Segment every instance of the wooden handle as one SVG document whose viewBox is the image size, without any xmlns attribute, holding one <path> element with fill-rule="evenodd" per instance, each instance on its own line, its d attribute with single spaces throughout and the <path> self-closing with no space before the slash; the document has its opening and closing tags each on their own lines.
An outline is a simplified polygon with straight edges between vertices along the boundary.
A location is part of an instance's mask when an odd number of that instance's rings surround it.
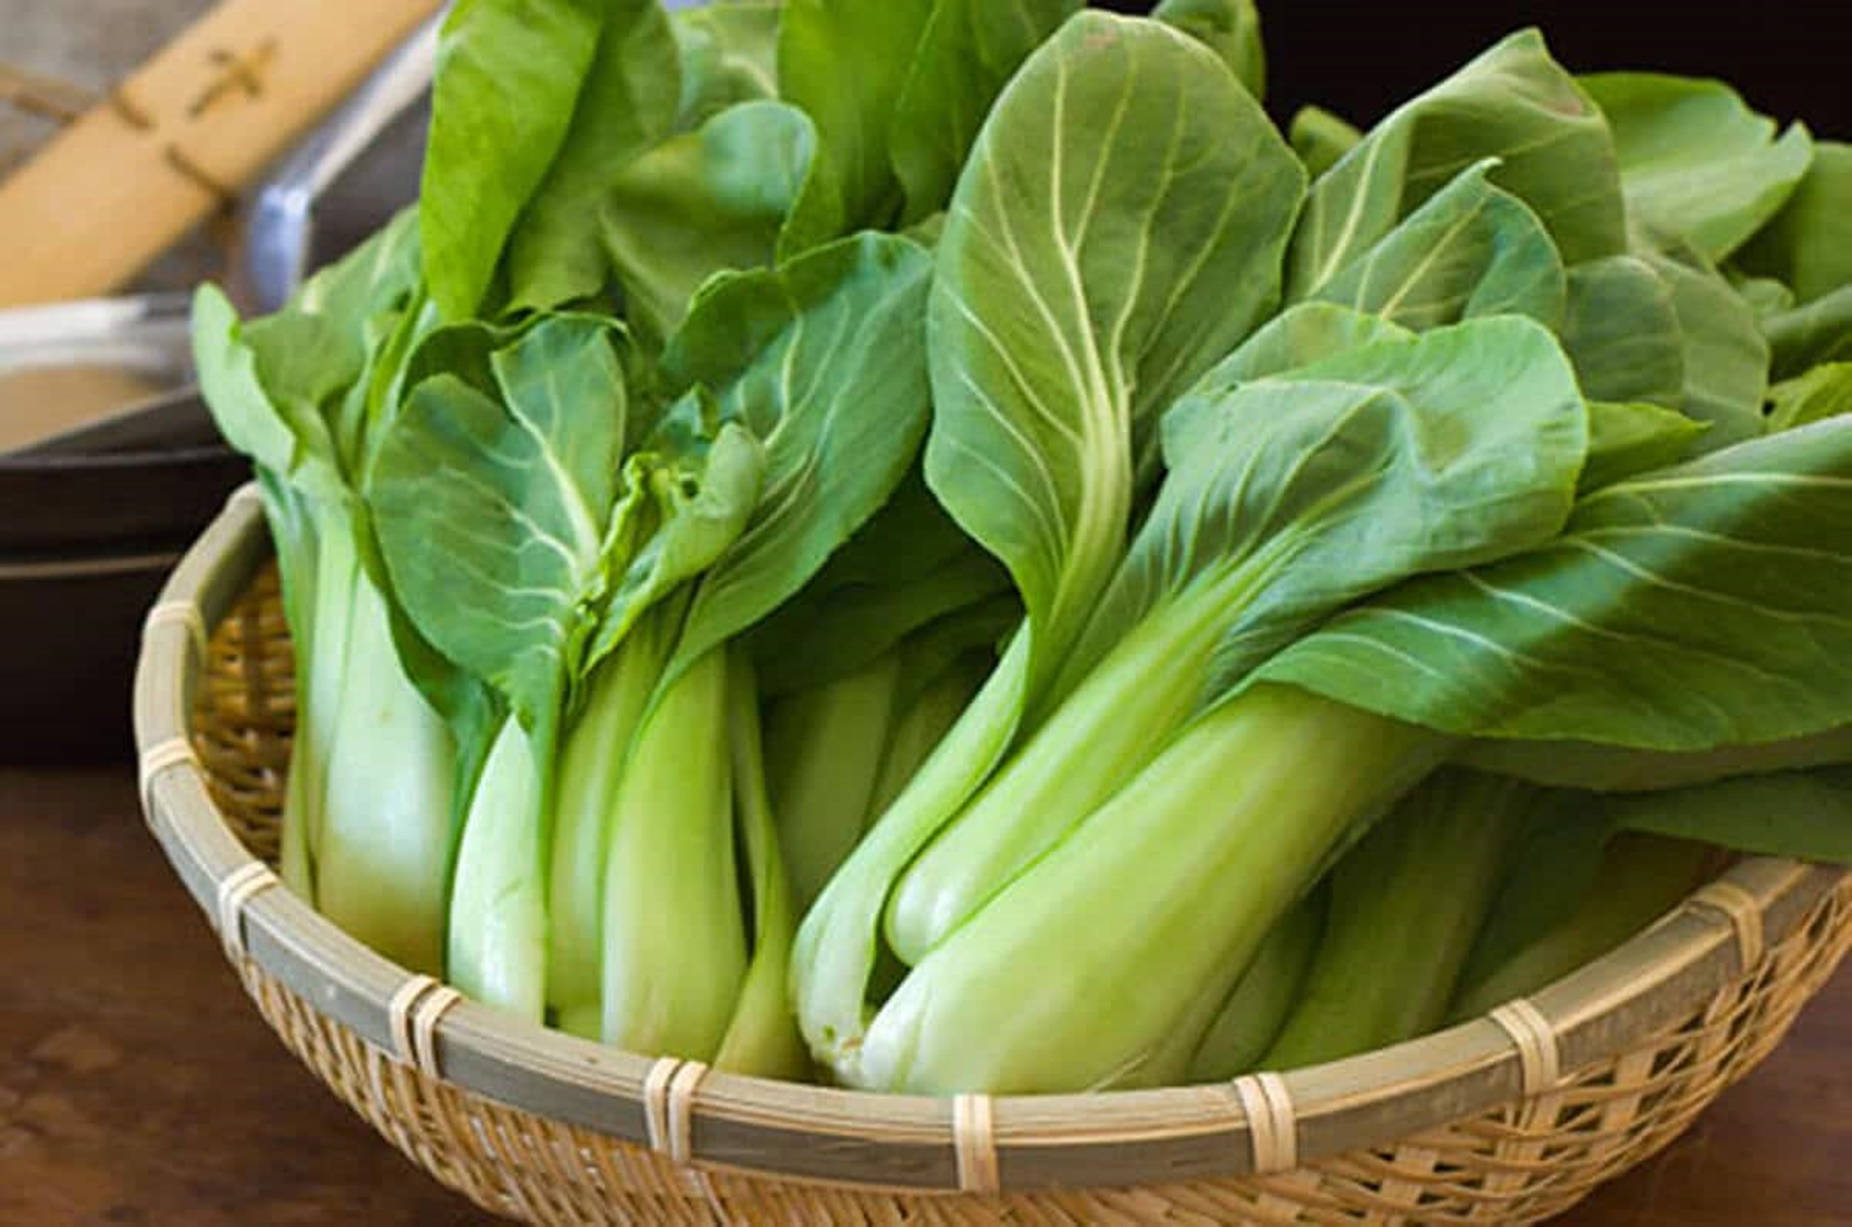
<svg viewBox="0 0 1852 1227">
<path fill-rule="evenodd" d="M 297 0 L 225 0 L 47 145 L 0 186 L 0 231 L 9 250 L 0 263 L 0 307 L 105 294 L 120 288 L 194 225 L 218 209 L 357 85 L 370 69 L 438 7 L 441 0 L 344 0 L 335 4 Z"/>
</svg>

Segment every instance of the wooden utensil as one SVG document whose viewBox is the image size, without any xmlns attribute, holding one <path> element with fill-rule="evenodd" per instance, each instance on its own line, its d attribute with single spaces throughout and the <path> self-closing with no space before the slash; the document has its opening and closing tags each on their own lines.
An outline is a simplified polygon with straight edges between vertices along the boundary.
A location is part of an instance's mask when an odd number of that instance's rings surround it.
<svg viewBox="0 0 1852 1227">
<path fill-rule="evenodd" d="M 119 288 L 192 226 L 229 202 L 238 190 L 356 85 L 368 70 L 440 6 L 440 0 L 348 0 L 338 3 L 304 3 L 299 0 L 225 0 L 44 147 L 0 186 L 0 231 L 7 249 L 0 261 L 0 307 L 104 294 Z"/>
</svg>

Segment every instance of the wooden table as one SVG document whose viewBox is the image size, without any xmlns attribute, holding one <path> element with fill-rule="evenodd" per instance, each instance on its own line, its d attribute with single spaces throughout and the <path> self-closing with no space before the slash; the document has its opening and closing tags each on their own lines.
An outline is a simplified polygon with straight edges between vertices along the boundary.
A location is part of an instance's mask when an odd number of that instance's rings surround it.
<svg viewBox="0 0 1852 1227">
<path fill-rule="evenodd" d="M 139 819 L 128 769 L 0 769 L 0 1227 L 103 1227 L 121 1224 L 199 1227 L 447 1227 L 496 1221 L 422 1175 L 332 1098 L 282 1049 L 243 999 L 200 914 L 170 874 Z M 1726 1093 L 1681 1141 L 1562 1220 L 1582 1227 L 1837 1227 L 1852 1223 L 1852 967 L 1851 962 L 1802 1017 L 1786 1044 L 1744 1083 Z"/>
</svg>

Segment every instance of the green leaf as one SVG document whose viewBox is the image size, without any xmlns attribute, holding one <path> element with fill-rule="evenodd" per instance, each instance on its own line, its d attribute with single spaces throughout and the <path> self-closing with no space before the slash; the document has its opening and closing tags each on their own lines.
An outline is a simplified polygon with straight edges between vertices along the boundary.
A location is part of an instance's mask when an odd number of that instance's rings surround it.
<svg viewBox="0 0 1852 1227">
<path fill-rule="evenodd" d="M 1812 164 L 1778 215 L 1733 257 L 1737 266 L 1750 273 L 1775 278 L 1791 287 L 1800 302 L 1812 302 L 1852 284 L 1852 144 L 1819 140 L 1814 146 Z"/>
<path fill-rule="evenodd" d="M 1682 403 L 1685 377 L 1685 344 L 1669 285 L 1643 260 L 1631 255 L 1616 255 L 1572 266 L 1567 273 L 1567 308 L 1561 332 L 1562 343 L 1575 366 L 1584 392 L 1591 400 L 1648 403 L 1675 410 Z"/>
<path fill-rule="evenodd" d="M 718 113 L 694 132 L 673 137 L 624 166 L 615 176 L 602 213 L 603 241 L 625 295 L 629 320 L 656 338 L 666 337 L 680 325 L 696 292 L 708 279 L 723 271 L 764 267 L 791 248 L 801 248 L 836 230 L 835 189 L 819 153 L 816 130 L 805 114 L 781 102 L 746 102 Z"/>
<path fill-rule="evenodd" d="M 1265 95 L 1266 74 L 1260 17 L 1253 0 L 1160 0 L 1152 12 L 1153 19 L 1167 23 L 1197 39 L 1216 53 L 1252 96 L 1261 101 Z"/>
<path fill-rule="evenodd" d="M 905 198 L 904 222 L 915 223 L 944 208 L 991 105 L 1026 57 L 1081 5 L 1081 0 L 937 0 L 921 34 L 919 46 L 895 104 L 888 140 L 890 156 Z"/>
<path fill-rule="evenodd" d="M 1626 247 L 1622 198 L 1611 137 L 1598 109 L 1573 78 L 1551 59 L 1539 33 L 1528 29 L 1504 39 L 1444 81 L 1396 109 L 1314 184 L 1292 248 L 1288 281 L 1292 299 L 1309 296 L 1467 166 L 1489 156 L 1501 159 L 1490 180 L 1526 203 L 1547 228 L 1567 265 L 1618 253 Z"/>
<path fill-rule="evenodd" d="M 1750 110 L 1737 93 L 1722 82 L 1650 73 L 1620 73 L 1585 75 L 1579 81 L 1604 112 L 1613 134 L 1629 214 L 1661 230 L 1681 236 L 1709 260 L 1721 260 L 1762 227 L 1780 208 L 1806 172 L 1812 157 L 1812 141 L 1804 128 L 1795 124 L 1777 139 L 1775 122 Z"/>
<path fill-rule="evenodd" d="M 1588 405 L 1590 424 L 1589 458 L 1578 485 L 1579 493 L 1597 489 L 1635 474 L 1676 463 L 1692 455 L 1694 442 L 1705 433 L 1706 427 L 1678 413 L 1651 404 L 1591 401 Z"/>
<path fill-rule="evenodd" d="M 594 7 L 569 0 L 459 0 L 444 23 L 435 72 L 431 122 L 420 192 L 418 222 L 426 281 L 444 317 L 457 320 L 474 314 L 487 293 L 506 242 L 524 207 L 542 182 L 566 138 L 578 97 L 599 41 L 600 19 Z"/>
<path fill-rule="evenodd" d="M 933 499 L 916 464 L 911 468 L 879 511 L 834 554 L 808 585 L 757 626 L 751 635 L 761 690 L 769 697 L 830 681 L 867 664 L 924 624 L 1011 589 L 1007 572 L 985 552 L 973 546 Z"/>
<path fill-rule="evenodd" d="M 1683 387 L 1679 406 L 1686 415 L 1709 426 L 1703 443 L 1707 447 L 1719 447 L 1756 436 L 1762 429 L 1762 407 L 1767 387 L 1770 351 L 1752 308 L 1706 260 L 1676 240 L 1660 240 L 1664 244 L 1658 251 L 1642 243 L 1636 250 L 1667 288 L 1682 340 Z"/>
<path fill-rule="evenodd" d="M 829 589 L 812 602 L 789 603 L 767 622 L 759 639 L 763 656 L 762 685 L 769 696 L 824 683 L 869 663 L 916 630 L 1008 590 L 1008 577 L 987 554 L 966 552 L 937 569 L 909 581 L 877 585 L 858 585 Z"/>
<path fill-rule="evenodd" d="M 1214 365 L 1162 415 L 1164 431 L 1183 429 L 1182 420 L 1202 411 L 1212 411 L 1242 383 L 1294 369 L 1380 341 L 1412 339 L 1413 332 L 1373 314 L 1314 300 L 1289 307 L 1255 331 L 1225 358 Z"/>
<path fill-rule="evenodd" d="M 1852 768 L 1832 767 L 1808 771 L 1744 777 L 1687 789 L 1610 799 L 1608 803 L 1616 822 L 1627 829 L 1713 844 L 1740 852 L 1852 865 Z"/>
<path fill-rule="evenodd" d="M 624 431 L 624 387 L 607 320 L 551 316 L 490 357 L 499 395 L 493 398 L 453 375 L 436 375 L 416 385 L 380 448 L 368 487 L 379 540 L 401 600 L 415 625 L 444 655 L 495 685 L 531 732 L 557 719 L 564 692 L 581 662 L 591 603 L 602 587 L 607 519 L 617 496 L 618 458 Z"/>
<path fill-rule="evenodd" d="M 1554 329 L 1563 320 L 1566 276 L 1552 241 L 1528 206 L 1487 181 L 1494 164 L 1488 160 L 1460 173 L 1367 250 L 1319 285 L 1314 297 L 1376 315 L 1407 328 L 1421 330 L 1476 316 L 1506 313 L 1527 315 Z"/>
<path fill-rule="evenodd" d="M 1692 462 L 1622 481 L 1583 498 L 1560 540 L 1500 564 L 1415 581 L 1347 612 L 1270 661 L 1256 676 L 1301 685 L 1329 698 L 1451 733 L 1475 736 L 1581 740 L 1660 750 L 1691 750 L 1802 737 L 1852 722 L 1852 622 L 1845 593 L 1852 590 L 1852 419 L 1839 418 L 1735 445 Z"/>
<path fill-rule="evenodd" d="M 778 78 L 782 96 L 812 117 L 820 142 L 839 174 L 840 216 L 848 229 L 885 227 L 899 211 L 901 194 L 887 150 L 891 122 L 933 4 L 931 0 L 788 0 L 779 32 Z"/>
<path fill-rule="evenodd" d="M 1852 360 L 1852 285 L 1847 285 L 1803 305 L 1765 317 L 1759 322 L 1771 354 L 1770 374 L 1777 379 L 1791 378 L 1820 363 Z"/>
<path fill-rule="evenodd" d="M 1852 412 L 1852 363 L 1827 363 L 1816 367 L 1799 377 L 1776 385 L 1770 389 L 1769 395 L 1772 405 L 1768 423 L 1769 431 L 1780 431 Z"/>
<path fill-rule="evenodd" d="M 1303 163 L 1309 175 L 1316 178 L 1325 174 L 1364 137 L 1362 132 L 1344 119 L 1318 106 L 1308 105 L 1296 112 L 1290 124 L 1289 135 L 1290 144 Z"/>
<path fill-rule="evenodd" d="M 1376 343 L 1237 386 L 1213 406 L 1165 419 L 1164 454 L 1169 473 L 1135 543 L 1062 671 L 1064 682 L 1076 685 L 1115 642 L 1171 601 L 1211 602 L 1212 663 L 1199 676 L 1199 699 L 1212 699 L 1303 630 L 1347 603 L 1417 573 L 1473 565 L 1539 544 L 1557 533 L 1566 519 L 1588 445 L 1587 418 L 1571 369 L 1546 329 L 1520 317 L 1495 317 Z"/>
<path fill-rule="evenodd" d="M 765 450 L 749 432 L 734 423 L 723 423 L 713 435 L 711 444 L 664 449 L 663 453 L 632 456 L 625 466 L 625 487 L 642 495 L 626 507 L 633 515 L 651 522 L 634 530 L 641 540 L 611 592 L 586 661 L 588 668 L 618 646 L 644 613 L 683 583 L 707 570 L 742 534 L 760 495 L 764 480 Z"/>
<path fill-rule="evenodd" d="M 770 272 L 727 274 L 705 289 L 664 355 L 663 366 L 673 384 L 711 388 L 723 417 L 740 423 L 764 443 L 766 468 L 763 490 L 744 531 L 704 576 L 688 617 L 671 673 L 755 623 L 801 588 L 835 550 L 881 506 L 913 461 L 929 410 L 923 319 L 932 258 L 920 247 L 898 236 L 867 233 L 819 248 Z"/>
<path fill-rule="evenodd" d="M 675 128 L 680 76 L 674 36 L 657 0 L 607 0 L 595 51 L 579 94 L 564 142 L 513 231 L 507 250 L 511 309 L 547 308 L 599 293 L 607 280 L 607 261 L 598 238 L 597 210 L 616 169 L 667 136 Z"/>
<path fill-rule="evenodd" d="M 1641 792 L 1693 786 L 1741 775 L 1797 770 L 1852 761 L 1852 724 L 1793 739 L 1725 745 L 1710 749 L 1679 752 L 1642 750 L 1569 739 L 1528 741 L 1491 738 L 1461 748 L 1458 760 L 1477 769 L 1512 775 L 1552 787 L 1621 792 Z"/>
<path fill-rule="evenodd" d="M 323 317 L 347 334 L 352 342 L 364 347 L 371 338 L 367 326 L 383 313 L 403 308 L 422 287 L 421 251 L 416 209 L 408 206 L 345 257 L 316 271 L 299 289 L 284 311 L 309 313 Z M 349 369 L 367 356 L 365 351 L 348 356 Z"/>
<path fill-rule="evenodd" d="M 676 126 L 680 130 L 694 129 L 714 114 L 737 103 L 778 97 L 776 50 L 783 5 L 781 0 L 737 0 L 676 10 L 669 19 L 680 53 L 680 90 Z"/>
<path fill-rule="evenodd" d="M 1796 305 L 1796 298 L 1793 290 L 1783 283 L 1772 278 L 1744 277 L 1738 269 L 1731 269 L 1725 271 L 1737 293 L 1748 302 L 1759 318 L 1790 310 Z"/>
<path fill-rule="evenodd" d="M 348 352 L 342 338 L 309 315 L 278 316 L 272 327 L 253 338 L 222 291 L 210 283 L 201 285 L 194 295 L 191 327 L 194 363 L 205 400 L 223 437 L 235 449 L 305 493 L 338 503 L 346 498 L 348 488 L 332 438 L 321 414 L 321 402 L 338 390 L 338 376 Z M 309 380 L 306 386 L 285 367 L 295 355 L 301 358 L 296 374 Z M 269 386 L 277 385 L 281 394 L 273 396 Z"/>
<path fill-rule="evenodd" d="M 1123 548 L 1137 458 L 1148 446 L 1156 414 L 1273 309 L 1279 259 L 1302 186 L 1301 169 L 1258 107 L 1207 50 L 1158 24 L 1088 11 L 1076 16 L 1030 58 L 990 115 L 963 173 L 939 247 L 931 303 L 931 354 L 935 409 L 926 462 L 927 481 L 961 527 L 1008 566 L 1030 610 L 1037 673 L 1050 669 L 1111 574 Z"/>
</svg>

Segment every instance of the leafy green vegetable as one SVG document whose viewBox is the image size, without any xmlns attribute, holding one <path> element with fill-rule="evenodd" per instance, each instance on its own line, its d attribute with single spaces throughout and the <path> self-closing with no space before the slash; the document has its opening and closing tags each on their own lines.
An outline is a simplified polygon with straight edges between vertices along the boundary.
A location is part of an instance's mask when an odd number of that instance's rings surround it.
<svg viewBox="0 0 1852 1227">
<path fill-rule="evenodd" d="M 904 222 L 915 223 L 944 208 L 990 107 L 1026 57 L 1081 5 L 1081 0 L 938 0 L 933 6 L 895 106 L 887 141 L 895 174 L 905 194 Z"/>
<path fill-rule="evenodd" d="M 1807 736 L 1852 722 L 1852 622 L 1843 597 L 1852 579 L 1852 420 L 1841 418 L 1742 443 L 1686 464 L 1634 477 L 1583 497 L 1560 540 L 1503 563 L 1416 581 L 1340 616 L 1266 664 L 1259 676 L 1302 685 L 1338 700 L 1457 734 L 1527 738 L 1573 738 L 1648 749 L 1689 750 Z"/>
<path fill-rule="evenodd" d="M 1446 1016 L 1461 971 L 1505 867 L 1510 847 L 1525 817 L 1514 801 L 1525 788 L 1513 780 L 1442 770 L 1409 794 L 1337 863 L 1330 877 L 1327 922 L 1297 1002 L 1260 1064 L 1269 1069 L 1288 1069 L 1318 1064 L 1413 1038 L 1434 1029 Z"/>
<path fill-rule="evenodd" d="M 897 103 L 934 4 L 932 0 L 786 0 L 779 32 L 777 63 L 782 96 L 812 119 L 831 164 L 838 168 L 840 197 L 836 213 L 849 228 L 886 225 L 899 212 L 900 190 L 888 152 L 888 134 Z"/>
<path fill-rule="evenodd" d="M 1580 84 L 1603 110 L 1614 136 L 1628 212 L 1656 228 L 1681 236 L 1706 258 L 1718 261 L 1741 245 L 1777 212 L 1809 167 L 1813 145 L 1805 129 L 1796 124 L 1775 140 L 1776 123 L 1750 110 L 1736 93 L 1721 82 L 1649 73 L 1605 73 L 1581 77 Z"/>
<path fill-rule="evenodd" d="M 611 533 L 626 412 L 625 386 L 609 321 L 557 315 L 506 337 L 474 324 L 434 338 L 437 345 L 480 346 L 494 385 L 481 389 L 450 373 L 418 382 L 380 446 L 367 486 L 384 558 L 410 619 L 441 653 L 496 688 L 512 714 L 494 742 L 464 826 L 450 906 L 449 963 L 451 977 L 484 1000 L 539 1019 L 546 987 L 545 922 L 554 766 L 568 694 L 583 672 L 598 597 L 620 537 Z"/>
<path fill-rule="evenodd" d="M 927 480 L 962 528 L 1008 565 L 1030 611 L 1035 674 L 1045 674 L 1119 557 L 1130 512 L 1135 464 L 1159 410 L 1274 306 L 1278 257 L 1302 182 L 1298 166 L 1255 104 L 1208 53 L 1152 24 L 1087 12 L 1074 18 L 1026 64 L 986 125 L 966 167 L 938 252 L 932 307 L 935 419 L 927 453 Z M 1173 134 L 1162 145 L 1145 139 L 1153 129 Z"/>
<path fill-rule="evenodd" d="M 669 19 L 680 53 L 680 92 L 676 128 L 683 130 L 695 128 L 719 111 L 736 103 L 778 97 L 776 52 L 783 0 L 731 0 L 676 10 Z"/>
<path fill-rule="evenodd" d="M 1495 557 L 1549 538 L 1562 523 L 1586 448 L 1586 420 L 1571 371 L 1545 330 L 1526 319 L 1501 317 L 1375 344 L 1238 388 L 1215 407 L 1165 420 L 1165 453 L 1170 472 L 1144 527 L 1078 643 L 1054 692 L 1064 699 L 963 811 L 906 870 L 889 905 L 887 938 L 903 960 L 918 963 L 984 902 L 1129 780 L 1191 716 L 1278 648 L 1350 601 L 1413 574 Z"/>
<path fill-rule="evenodd" d="M 1553 328 L 1561 322 L 1565 307 L 1565 274 L 1553 243 L 1534 215 L 1522 202 L 1487 181 L 1493 165 L 1489 160 L 1460 173 L 1367 250 L 1319 285 L 1314 298 L 1348 306 L 1412 329 L 1429 328 L 1481 315 L 1504 314 L 1527 315 Z"/>
<path fill-rule="evenodd" d="M 1548 54 L 1540 35 L 1530 29 L 1506 38 L 1441 83 L 1392 112 L 1314 184 L 1292 249 L 1288 282 L 1291 298 L 1308 297 L 1468 165 L 1488 157 L 1501 158 L 1490 180 L 1528 205 L 1551 235 L 1567 265 L 1618 253 L 1626 247 L 1622 198 L 1611 136 L 1594 101 Z"/>
<path fill-rule="evenodd" d="M 1321 885 L 1292 907 L 1265 937 L 1199 1041 L 1185 1075 L 1189 1083 L 1226 1081 L 1254 1068 L 1267 1051 L 1298 998 L 1323 932 L 1327 908 L 1327 893 Z"/>
<path fill-rule="evenodd" d="M 507 256 L 511 308 L 548 308 L 596 294 L 606 285 L 607 269 L 597 227 L 598 207 L 617 169 L 667 136 L 676 127 L 678 95 L 682 88 L 674 34 L 656 0 L 607 0 L 596 46 L 561 147 L 511 234 Z"/>
<path fill-rule="evenodd" d="M 978 786 L 1016 731 L 1031 677 L 1047 676 L 1116 563 L 1127 531 L 1141 436 L 1151 439 L 1154 413 L 1244 335 L 1275 303 L 1279 259 L 1303 182 L 1297 164 L 1257 107 L 1209 51 L 1149 22 L 1081 12 L 1032 55 L 988 117 L 960 180 L 936 254 L 929 323 L 935 418 L 925 460 L 928 483 L 959 525 L 1006 564 L 1024 597 L 1029 617 L 964 715 L 831 882 L 800 928 L 793 962 L 798 1009 L 814 1054 L 851 1054 L 866 1019 L 865 993 L 875 961 L 875 933 L 891 882 L 928 837 Z M 1144 139 L 1154 125 L 1174 135 L 1161 147 Z"/>
<path fill-rule="evenodd" d="M 296 635 L 297 725 L 284 819 L 282 868 L 285 881 L 364 942 L 410 966 L 435 970 L 442 965 L 444 898 L 454 837 L 452 790 L 471 765 L 456 763 L 445 716 L 426 701 L 424 680 L 450 680 L 443 669 L 424 660 L 427 649 L 401 623 L 391 588 L 372 548 L 370 520 L 353 484 L 373 445 L 373 425 L 383 411 L 379 391 L 394 375 L 398 341 L 415 331 L 424 313 L 414 282 L 419 249 L 409 215 L 403 215 L 347 258 L 309 281 L 288 311 L 244 326 L 222 294 L 205 286 L 194 299 L 194 352 L 202 388 L 225 438 L 253 459 L 282 574 L 285 610 Z"/>
<path fill-rule="evenodd" d="M 1362 132 L 1346 120 L 1317 106 L 1305 106 L 1295 113 L 1289 128 L 1289 142 L 1313 178 L 1321 177 L 1363 138 Z"/>
<path fill-rule="evenodd" d="M 1175 27 L 1202 42 L 1220 57 L 1250 94 L 1259 100 L 1264 98 L 1266 75 L 1260 16 L 1252 0 L 1161 0 L 1152 10 L 1152 18 Z"/>
<path fill-rule="evenodd" d="M 1768 391 L 1772 405 L 1768 425 L 1769 430 L 1779 431 L 1852 412 L 1852 363 L 1825 363 L 1794 379 L 1776 385 Z"/>
<path fill-rule="evenodd" d="M 570 0 L 460 0 L 445 19 L 434 76 L 432 114 L 418 208 L 424 275 L 443 316 L 456 321 L 473 315 L 488 293 L 506 243 L 528 201 L 547 176 L 572 122 L 575 106 L 600 45 L 601 23 L 595 7 Z"/>
<path fill-rule="evenodd" d="M 1578 264 L 1567 271 L 1566 313 L 1561 332 L 1562 343 L 1574 364 L 1584 392 L 1593 401 L 1646 403 L 1677 410 L 1683 402 L 1685 379 L 1685 343 L 1669 285 L 1643 259 L 1630 255 L 1617 255 Z"/>
<path fill-rule="evenodd" d="M 835 1063 L 852 1084 L 938 1095 L 978 1085 L 1013 1094 L 1155 1084 L 1171 1073 L 1150 1060 L 1175 1042 L 1170 1030 L 1177 1016 L 1203 999 L 1205 985 L 1244 965 L 1358 815 L 1371 812 L 1401 793 L 1432 767 L 1433 734 L 1368 716 L 1290 688 L 1257 687 L 1241 700 L 1210 711 L 1148 764 L 1134 780 L 916 964 L 869 1024 L 853 1064 Z M 1025 969 L 1061 967 L 1062 976 L 1026 980 Z M 1112 1010 L 1078 1009 L 1078 1003 L 1111 1001 Z M 1090 916 L 1079 946 L 1076 916 Z"/>
<path fill-rule="evenodd" d="M 1746 271 L 1786 283 L 1801 303 L 1817 301 L 1852 283 L 1852 215 L 1848 215 L 1848 201 L 1852 201 L 1852 145 L 1834 141 L 1817 141 L 1808 171 L 1773 220 L 1734 255 L 1734 262 Z"/>
<path fill-rule="evenodd" d="M 619 169 L 608 186 L 602 217 L 603 242 L 626 300 L 629 319 L 650 336 L 665 338 L 681 324 L 696 293 L 708 279 L 724 271 L 770 266 L 775 256 L 802 250 L 836 233 L 841 221 L 832 168 L 808 115 L 780 101 L 749 101 L 720 111 L 694 131 L 670 138 Z"/>
</svg>

